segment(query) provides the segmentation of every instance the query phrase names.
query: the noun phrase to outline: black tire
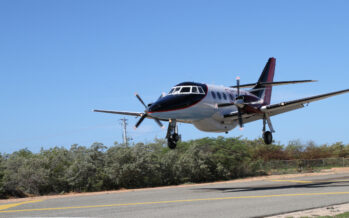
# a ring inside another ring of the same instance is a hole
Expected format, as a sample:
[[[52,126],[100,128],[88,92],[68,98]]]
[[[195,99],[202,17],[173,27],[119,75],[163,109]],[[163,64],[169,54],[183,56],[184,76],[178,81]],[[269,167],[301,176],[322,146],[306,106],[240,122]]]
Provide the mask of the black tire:
[[[174,133],[171,137],[171,138],[174,142],[178,142],[180,137],[179,136],[177,133]]]
[[[168,140],[168,147],[171,149],[175,149],[177,144],[176,142],[172,140]]]
[[[264,131],[263,137],[265,144],[271,144],[273,140],[272,133],[270,131],[266,131],[265,133]]]

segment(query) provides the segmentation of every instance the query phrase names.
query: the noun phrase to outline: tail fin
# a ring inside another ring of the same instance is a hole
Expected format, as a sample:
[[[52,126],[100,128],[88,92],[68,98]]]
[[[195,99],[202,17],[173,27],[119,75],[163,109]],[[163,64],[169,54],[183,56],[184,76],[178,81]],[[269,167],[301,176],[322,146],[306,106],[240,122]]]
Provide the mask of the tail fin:
[[[272,82],[273,82],[274,74],[275,70],[276,60],[275,58],[271,57],[266,64],[259,79],[257,83],[250,92],[263,99],[263,105],[269,105],[271,100],[272,86],[266,86],[259,83]]]

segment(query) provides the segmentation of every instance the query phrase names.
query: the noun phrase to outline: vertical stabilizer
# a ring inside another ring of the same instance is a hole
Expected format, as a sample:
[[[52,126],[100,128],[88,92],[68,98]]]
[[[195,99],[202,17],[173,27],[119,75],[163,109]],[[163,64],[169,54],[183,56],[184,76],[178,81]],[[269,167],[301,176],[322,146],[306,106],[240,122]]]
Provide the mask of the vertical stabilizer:
[[[275,70],[276,60],[275,58],[271,57],[266,64],[257,83],[257,85],[251,90],[251,94],[252,93],[259,97],[263,99],[263,105],[269,105],[271,101],[272,87],[273,86],[264,86],[259,83],[264,82],[273,82],[274,74]]]

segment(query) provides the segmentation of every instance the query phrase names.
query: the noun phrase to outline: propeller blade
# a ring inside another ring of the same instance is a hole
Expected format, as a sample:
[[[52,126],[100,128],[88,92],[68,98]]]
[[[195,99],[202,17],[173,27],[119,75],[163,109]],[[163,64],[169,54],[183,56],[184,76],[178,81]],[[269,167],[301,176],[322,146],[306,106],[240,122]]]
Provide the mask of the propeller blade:
[[[240,77],[238,77],[240,76],[236,77],[237,87],[237,95],[239,98],[240,94]]]
[[[154,120],[162,129],[163,125],[162,123],[161,123],[159,119],[155,118],[154,119]]]
[[[149,109],[148,108],[144,102],[138,94],[139,93],[135,93],[135,95],[142,104],[144,105],[145,109]]]
[[[136,124],[135,127],[135,128],[139,128],[138,127],[143,121],[147,116],[147,114],[143,114]]]
[[[240,128],[243,128],[243,122],[242,117],[241,110],[242,109],[238,108],[238,120]]]

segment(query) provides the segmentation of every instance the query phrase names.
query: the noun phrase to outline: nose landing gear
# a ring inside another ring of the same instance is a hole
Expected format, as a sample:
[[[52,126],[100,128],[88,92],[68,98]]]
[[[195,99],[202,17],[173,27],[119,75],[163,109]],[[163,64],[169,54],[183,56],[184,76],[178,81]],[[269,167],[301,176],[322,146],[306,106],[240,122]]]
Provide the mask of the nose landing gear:
[[[266,145],[267,144],[271,144],[273,140],[272,133],[272,132],[276,132],[275,131],[272,125],[270,118],[267,114],[264,114],[263,121],[263,139]],[[272,131],[266,131],[266,124],[267,122],[269,129]]]
[[[171,149],[175,149],[178,141],[180,140],[180,135],[178,133],[178,128],[176,122],[176,120],[171,120],[170,119],[169,124],[166,137],[168,142],[168,147]]]

